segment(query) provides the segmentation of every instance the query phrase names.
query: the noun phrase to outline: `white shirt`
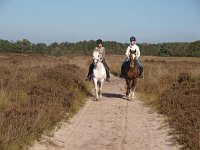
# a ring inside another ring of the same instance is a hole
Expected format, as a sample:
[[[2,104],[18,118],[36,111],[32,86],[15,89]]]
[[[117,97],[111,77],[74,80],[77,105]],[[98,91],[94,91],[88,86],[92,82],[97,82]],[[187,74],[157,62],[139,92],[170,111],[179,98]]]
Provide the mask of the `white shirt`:
[[[128,59],[129,57],[130,53],[130,49],[132,51],[136,51],[136,58],[137,60],[140,56],[140,52],[139,48],[135,43],[134,45],[130,45],[128,46],[125,54],[127,57]]]

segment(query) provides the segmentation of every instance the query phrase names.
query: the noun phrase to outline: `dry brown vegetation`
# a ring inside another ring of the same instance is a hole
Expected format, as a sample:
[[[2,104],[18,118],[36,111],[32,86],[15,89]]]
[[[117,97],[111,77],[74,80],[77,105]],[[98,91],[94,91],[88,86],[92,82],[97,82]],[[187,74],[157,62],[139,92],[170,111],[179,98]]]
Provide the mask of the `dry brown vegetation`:
[[[200,136],[200,105],[199,101],[200,95],[200,58],[178,57],[152,57],[154,56],[147,57],[145,56],[141,59],[144,65],[144,79],[138,81],[137,90],[140,94],[143,100],[148,104],[149,104],[159,112],[165,114],[169,117],[168,121],[169,121],[171,127],[174,129],[172,134],[174,135],[176,141],[183,145],[183,149],[200,149],[199,145],[200,139],[199,134]],[[119,75],[120,67],[121,63],[125,57],[119,56],[110,56],[108,60],[111,69],[114,74]]]
[[[79,56],[73,55],[62,57],[54,57],[46,55],[29,55],[7,54],[1,54],[0,57],[0,128],[0,149],[20,149],[25,145],[29,145],[34,139],[38,139],[43,132],[54,127],[56,123],[66,117],[66,112],[72,112],[76,111],[78,107],[84,103],[84,98],[90,91],[84,80],[86,76],[88,67],[91,62],[91,57],[87,56]],[[200,107],[199,102],[200,62],[200,58],[191,58],[187,57],[183,58],[169,57],[150,57],[141,57],[144,67],[144,79],[138,81],[137,90],[145,102],[152,105],[157,111],[169,116],[169,120],[171,127],[175,129],[173,134],[176,133],[180,135],[175,139],[185,146],[183,147],[189,149],[194,149],[198,148],[199,137]],[[125,58],[125,56],[109,55],[106,60],[113,74],[119,75],[121,65]],[[181,82],[179,75],[183,72],[190,75],[187,81]],[[80,69],[79,67],[86,69],[84,70]]]
[[[182,144],[184,149],[189,149],[196,150],[200,149],[199,141],[200,139],[199,137],[200,121],[200,78],[196,80],[191,80],[189,75],[185,73],[181,73],[177,81],[170,85],[170,86],[163,94],[160,100],[160,112],[168,116],[169,116],[170,126],[174,129],[175,129],[172,133],[177,141],[181,144]],[[176,134],[173,133],[178,133]]]
[[[188,74],[189,78],[191,78],[191,81],[194,81],[195,87],[194,91],[198,91],[200,93],[199,85],[200,77],[200,60],[199,62],[188,60],[183,59],[183,61],[169,61],[171,62],[165,61],[150,61],[144,62],[145,68],[145,78],[139,82],[138,90],[142,93],[143,98],[146,102],[151,104],[160,112],[165,114],[169,117],[169,121],[170,125],[174,130],[173,134],[175,138],[175,140],[182,144],[184,149],[197,149],[199,146],[199,124],[197,127],[198,122],[200,122],[200,117],[195,116],[199,113],[200,106],[198,102],[200,94],[198,97],[197,93],[194,93],[191,85],[190,80],[184,82],[188,82],[188,85],[183,86],[179,81],[183,80],[179,78],[180,74]],[[179,90],[175,90],[175,88],[170,88],[174,83]],[[188,94],[183,93],[189,90]]]
[[[25,145],[29,145],[33,140],[37,139],[46,131],[53,128],[56,124],[58,122],[67,117],[65,113],[73,114],[84,102],[85,96],[89,94],[89,89],[83,79],[86,73],[85,71],[74,65],[70,65],[70,60],[74,60],[72,56],[68,57],[56,57],[41,55],[28,55],[6,54],[1,54],[0,57],[0,149],[22,149]]]

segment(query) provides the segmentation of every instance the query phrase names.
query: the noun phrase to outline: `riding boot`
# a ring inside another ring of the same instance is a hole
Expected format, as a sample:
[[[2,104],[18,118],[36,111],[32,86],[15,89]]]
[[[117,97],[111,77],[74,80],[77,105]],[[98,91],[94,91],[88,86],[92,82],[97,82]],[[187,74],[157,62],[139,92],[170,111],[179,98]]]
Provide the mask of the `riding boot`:
[[[138,70],[140,70],[139,74],[139,78],[143,78],[143,67],[139,67],[141,68]]]
[[[139,70],[139,78],[143,78],[143,65],[138,59],[137,62]]]
[[[106,74],[107,78],[106,76],[106,81],[110,82],[110,75],[109,70],[106,69]]]
[[[125,64],[126,66],[127,61],[123,62],[123,63],[121,67],[121,71],[120,78],[124,78]]]
[[[110,77],[109,68],[104,59],[103,64],[104,65],[106,72],[106,81],[110,82]]]
[[[94,64],[92,63],[89,68],[89,71],[87,76],[86,81],[91,81],[92,79],[92,74],[94,66]]]
[[[121,69],[120,79],[121,78],[125,77],[124,76],[124,66],[122,64]]]

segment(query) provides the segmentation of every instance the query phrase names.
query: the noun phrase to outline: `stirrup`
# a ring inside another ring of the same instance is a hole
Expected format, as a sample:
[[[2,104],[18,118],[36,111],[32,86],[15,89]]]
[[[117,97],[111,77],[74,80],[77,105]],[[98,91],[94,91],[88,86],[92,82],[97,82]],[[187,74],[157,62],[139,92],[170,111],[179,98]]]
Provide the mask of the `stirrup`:
[[[143,78],[143,74],[142,73],[139,77],[141,80]]]
[[[124,77],[121,73],[119,77],[120,78],[124,78]]]
[[[91,81],[92,80],[91,77],[87,77],[85,81]]]
[[[108,82],[112,82],[110,80],[110,78],[106,78],[107,83]]]

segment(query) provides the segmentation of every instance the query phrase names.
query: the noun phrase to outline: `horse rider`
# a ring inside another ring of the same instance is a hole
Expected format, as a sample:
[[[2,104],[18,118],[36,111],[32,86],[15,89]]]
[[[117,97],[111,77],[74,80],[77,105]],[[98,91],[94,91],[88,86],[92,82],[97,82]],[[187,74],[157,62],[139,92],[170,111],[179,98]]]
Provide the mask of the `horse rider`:
[[[136,51],[136,60],[139,70],[139,78],[143,78],[143,65],[138,58],[140,57],[140,50],[138,46],[136,44],[136,38],[132,36],[131,38],[130,36],[130,45],[128,46],[125,54],[127,58],[126,59],[123,63],[121,67],[121,71],[120,78],[123,78],[124,76],[125,67],[130,63],[130,59],[129,56],[130,58],[129,54],[130,56],[130,51]]]
[[[106,71],[106,81],[110,82],[110,77],[109,68],[107,64],[106,65],[105,56],[105,48],[103,46],[103,41],[100,39],[99,39],[95,42],[97,42],[97,46],[92,50],[94,51],[98,51],[100,55],[99,58],[100,56],[100,60],[101,59]],[[91,81],[92,77],[93,69],[94,69],[94,65],[92,62],[89,68],[89,70],[86,81],[89,81],[87,80]]]

